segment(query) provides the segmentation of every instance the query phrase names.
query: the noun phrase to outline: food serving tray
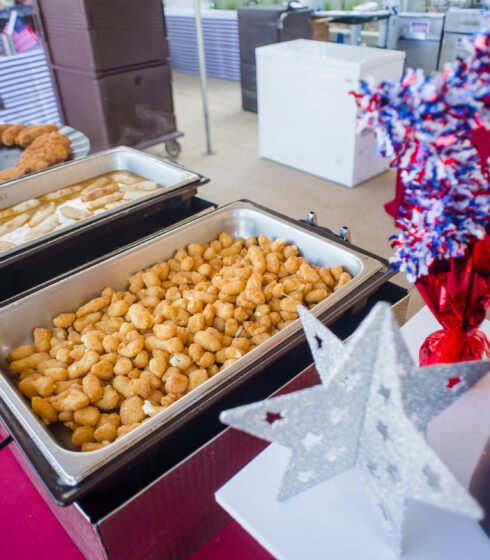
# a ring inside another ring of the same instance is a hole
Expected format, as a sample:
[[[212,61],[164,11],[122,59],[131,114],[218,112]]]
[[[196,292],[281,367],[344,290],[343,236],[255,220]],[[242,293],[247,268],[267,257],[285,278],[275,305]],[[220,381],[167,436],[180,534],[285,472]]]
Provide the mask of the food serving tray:
[[[326,266],[340,264],[354,277],[349,283],[310,310],[327,323],[337,318],[388,280],[392,273],[384,261],[330,235],[319,228],[303,224],[247,201],[238,201],[180,226],[154,235],[108,256],[94,263],[4,307],[0,316],[0,412],[12,433],[58,503],[67,504],[93,488],[113,472],[126,466],[156,442],[170,434],[229,391],[237,389],[245,380],[258,373],[281,352],[304,339],[299,319],[183,397],[171,406],[107,447],[88,453],[77,452],[71,443],[68,430],[62,425],[47,429],[32,411],[28,402],[16,388],[4,357],[10,349],[29,341],[34,327],[49,324],[53,316],[76,308],[99,293],[106,285],[118,290],[124,289],[128,277],[133,273],[172,256],[175,251],[197,240],[203,242],[212,241],[222,230],[242,238],[263,233],[272,239],[282,238],[297,245],[302,255],[314,264]]]
[[[92,230],[125,217],[134,212],[139,211],[166,199],[178,196],[191,187],[200,185],[208,181],[203,176],[185,169],[177,164],[134,149],[122,146],[109,150],[19,179],[0,186],[0,210],[22,202],[103,174],[108,172],[122,170],[131,171],[162,186],[146,196],[126,203],[109,210],[19,245],[9,250],[0,253],[0,274],[2,268],[15,261],[26,258],[39,251],[44,251],[54,245],[68,240],[88,230]]]

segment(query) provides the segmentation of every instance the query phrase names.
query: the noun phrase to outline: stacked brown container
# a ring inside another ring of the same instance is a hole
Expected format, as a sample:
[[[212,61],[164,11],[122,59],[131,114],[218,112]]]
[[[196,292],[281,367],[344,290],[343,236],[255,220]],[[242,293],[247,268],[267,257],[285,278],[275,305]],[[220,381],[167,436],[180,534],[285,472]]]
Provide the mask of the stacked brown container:
[[[122,144],[141,147],[160,141],[170,142],[168,148],[175,150],[177,133],[174,113],[169,52],[161,0],[35,0],[35,15],[43,40],[57,92],[59,108],[65,123],[85,133],[90,138],[94,151],[105,149]]]

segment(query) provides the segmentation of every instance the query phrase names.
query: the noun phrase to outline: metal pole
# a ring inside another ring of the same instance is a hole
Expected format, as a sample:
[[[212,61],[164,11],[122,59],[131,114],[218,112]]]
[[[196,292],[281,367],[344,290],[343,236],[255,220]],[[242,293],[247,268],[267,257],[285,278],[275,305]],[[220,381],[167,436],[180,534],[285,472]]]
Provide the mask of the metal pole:
[[[360,45],[361,43],[361,33],[363,25],[361,24],[351,24],[350,26],[351,30],[350,43],[352,45]]]
[[[206,70],[204,44],[202,25],[201,8],[201,4],[200,0],[194,0],[195,22],[198,54],[200,74],[201,89],[203,109],[204,124],[206,140],[206,154],[211,156],[212,152],[211,136],[209,119],[208,104],[207,79]]]

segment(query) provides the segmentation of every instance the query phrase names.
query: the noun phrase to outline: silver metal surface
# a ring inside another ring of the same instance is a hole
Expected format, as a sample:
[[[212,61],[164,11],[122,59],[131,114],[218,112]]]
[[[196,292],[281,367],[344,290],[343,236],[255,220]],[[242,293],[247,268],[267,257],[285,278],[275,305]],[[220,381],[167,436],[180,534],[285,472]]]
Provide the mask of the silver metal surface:
[[[437,69],[440,47],[440,43],[436,41],[410,40],[400,39],[397,44],[397,48],[406,52],[406,67],[420,69],[429,74]]]
[[[29,403],[14,386],[15,376],[9,372],[4,356],[11,349],[30,340],[33,327],[51,324],[52,317],[60,313],[77,309],[83,303],[99,294],[104,287],[110,286],[117,290],[125,289],[128,277],[135,272],[171,257],[176,250],[198,240],[204,242],[213,240],[223,230],[233,235],[245,237],[262,233],[272,238],[282,238],[297,245],[304,257],[315,264],[329,266],[340,264],[354,276],[351,281],[312,309],[312,314],[319,315],[336,303],[348,297],[351,292],[384,267],[382,263],[276,216],[247,202],[237,202],[143,242],[33,294],[27,296],[3,308],[0,317],[0,395],[56,471],[66,484],[74,485],[148,433],[171,421],[174,416],[199,401],[202,396],[234,378],[301,328],[301,322],[297,320],[224,370],[139,427],[107,447],[93,452],[81,453],[71,445],[68,430],[61,425],[48,430],[31,409]]]
[[[316,212],[312,211],[309,211],[307,215],[306,222],[309,225],[318,225],[318,218]]]
[[[347,226],[342,226],[339,231],[339,238],[347,242],[351,242],[351,231],[349,227]]]
[[[26,243],[21,244],[11,250],[0,253],[0,259],[3,260],[13,253],[17,253],[39,243],[77,229],[93,222],[102,222],[109,219],[116,214],[129,212],[132,208],[148,200],[158,199],[185,185],[197,182],[200,177],[196,174],[186,170],[176,164],[170,162],[128,147],[117,147],[34,175],[10,182],[0,187],[0,209],[6,208],[28,199],[38,197],[50,192],[97,176],[111,171],[122,170],[130,171],[150,180],[157,182],[162,187],[154,191],[150,192],[148,196],[124,204],[88,219],[81,221]]]
[[[470,36],[482,28],[488,27],[488,22],[479,9],[450,9],[446,14],[445,24],[438,69],[442,71],[447,63],[451,63],[455,61],[457,57],[464,57],[468,56],[470,52],[469,45]]]
[[[469,35],[460,33],[444,33],[441,49],[438,68],[441,72],[444,69],[446,65],[454,62],[458,56],[462,57],[466,57],[470,54],[469,43]]]
[[[448,10],[445,16],[445,20],[444,33],[461,33],[469,35],[489,25],[487,20],[479,9],[463,9],[453,8]]]
[[[418,13],[407,12],[396,15],[397,37],[396,49],[406,51],[406,67],[413,68],[419,68],[428,73],[435,71],[438,65],[440,46],[444,23],[444,14],[434,13]]]
[[[198,54],[200,79],[203,111],[204,125],[206,141],[206,154],[211,156],[212,152],[211,134],[210,127],[208,104],[208,97],[207,76],[205,56],[204,42],[201,11],[201,0],[194,0],[195,23],[196,29],[196,35]]]
[[[444,14],[426,13],[409,13],[401,13],[398,15],[399,35],[401,39],[421,41],[434,41],[439,42],[442,36],[444,24]]]
[[[350,38],[350,44],[352,45],[356,45],[356,46],[361,44],[361,33],[363,28],[363,24],[351,24],[350,27],[351,31]]]

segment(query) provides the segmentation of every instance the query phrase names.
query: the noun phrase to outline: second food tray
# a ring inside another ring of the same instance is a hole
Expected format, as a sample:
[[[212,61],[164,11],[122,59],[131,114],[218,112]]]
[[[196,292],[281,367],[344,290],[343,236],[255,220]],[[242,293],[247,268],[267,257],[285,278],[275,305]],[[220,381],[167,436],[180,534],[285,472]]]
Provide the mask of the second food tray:
[[[29,240],[22,242],[7,250],[0,251],[0,274],[3,280],[0,301],[10,298],[83,263],[88,259],[92,259],[115,249],[155,230],[151,223],[157,222],[158,229],[182,219],[187,212],[185,208],[196,194],[199,187],[206,183],[207,179],[176,164],[136,150],[122,146],[53,168],[0,186],[0,214],[4,214],[14,207],[19,208],[37,199],[43,200],[43,206],[47,196],[105,174],[118,171],[131,172],[148,181],[156,183],[158,187],[146,196],[111,207],[93,215]],[[10,221],[18,216],[14,215],[5,219]]]

